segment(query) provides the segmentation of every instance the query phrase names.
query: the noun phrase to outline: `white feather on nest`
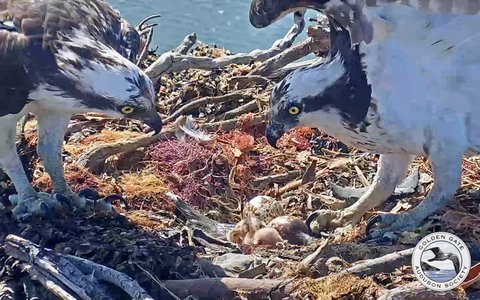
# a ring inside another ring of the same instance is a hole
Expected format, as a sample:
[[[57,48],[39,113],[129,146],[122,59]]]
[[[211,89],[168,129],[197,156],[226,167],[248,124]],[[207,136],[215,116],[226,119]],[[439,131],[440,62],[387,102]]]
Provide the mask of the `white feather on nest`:
[[[211,141],[212,139],[211,135],[202,130],[198,129],[198,127],[195,123],[193,117],[189,115],[190,116],[180,116],[175,122],[175,135],[178,139],[182,139],[186,136],[191,137],[198,141]]]

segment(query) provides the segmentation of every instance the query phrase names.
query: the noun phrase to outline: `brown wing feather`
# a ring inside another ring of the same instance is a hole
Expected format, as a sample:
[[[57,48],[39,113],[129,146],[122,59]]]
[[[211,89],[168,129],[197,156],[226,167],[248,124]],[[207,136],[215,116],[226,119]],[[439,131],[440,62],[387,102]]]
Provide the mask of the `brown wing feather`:
[[[59,33],[67,34],[74,29],[84,29],[88,32],[95,38],[106,44],[116,48],[119,42],[120,28],[120,17],[117,12],[110,7],[106,2],[95,0],[37,0],[33,1],[25,0],[0,0],[0,21],[13,21],[19,32],[29,37],[41,34],[43,43],[47,44],[59,38]]]
[[[37,70],[43,67],[51,67],[55,65],[53,53],[61,40],[75,29],[81,29],[90,34],[92,38],[118,50],[121,40],[121,17],[105,2],[97,0],[0,0],[0,22],[11,22],[15,25],[16,31],[0,30],[0,64],[1,68],[0,75],[0,104],[1,108],[0,117],[5,115],[19,112],[26,103],[28,94],[33,84],[30,70]]]

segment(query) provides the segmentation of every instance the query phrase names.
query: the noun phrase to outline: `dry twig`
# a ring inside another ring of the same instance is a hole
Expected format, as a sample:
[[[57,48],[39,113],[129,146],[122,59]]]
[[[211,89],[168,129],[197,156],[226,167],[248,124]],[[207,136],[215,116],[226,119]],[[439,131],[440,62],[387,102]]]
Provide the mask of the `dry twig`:
[[[187,104],[177,109],[168,117],[163,122],[168,122],[173,120],[182,115],[184,115],[198,108],[207,104],[217,104],[226,102],[231,101],[237,101],[243,99],[250,99],[253,97],[254,89],[245,89],[247,90],[234,91],[230,93],[221,96],[211,97],[205,97],[188,102]]]
[[[302,260],[297,267],[297,270],[309,270],[320,257],[324,249],[332,239],[326,239],[326,240],[322,242],[320,246],[312,253]]]
[[[214,120],[217,121],[229,119],[240,116],[247,113],[256,111],[259,107],[257,103],[257,100],[253,100],[251,101],[246,103],[221,115],[217,116],[216,116]]]

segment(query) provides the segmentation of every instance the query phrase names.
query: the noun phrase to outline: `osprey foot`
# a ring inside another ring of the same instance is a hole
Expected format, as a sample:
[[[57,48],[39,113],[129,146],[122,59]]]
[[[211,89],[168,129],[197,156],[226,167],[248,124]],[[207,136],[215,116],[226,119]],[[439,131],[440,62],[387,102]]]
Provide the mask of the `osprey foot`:
[[[406,231],[416,227],[416,226],[420,224],[422,220],[417,219],[409,213],[398,214],[386,213],[378,213],[371,217],[368,221],[365,232],[366,237],[362,240],[363,242],[367,241],[384,240],[385,237],[390,240],[394,240],[397,232]],[[378,223],[380,226],[376,226]],[[373,230],[372,228],[375,226]]]
[[[47,218],[53,218],[57,209],[63,206],[71,206],[72,204],[70,199],[62,195],[58,194],[51,194],[40,192],[34,196],[27,198],[23,198],[18,195],[11,195],[8,200],[15,206],[12,210],[12,215],[18,220],[24,220],[29,218],[33,216],[41,216]]]
[[[127,209],[129,209],[129,206],[125,199],[120,195],[116,194],[107,196],[102,198],[98,193],[98,192],[90,188],[86,188],[81,190],[78,194],[78,196],[86,200],[87,206],[92,206],[94,210],[106,211],[109,212],[113,211],[112,202],[116,200],[120,201],[124,204]]]
[[[350,230],[351,226],[356,223],[355,215],[351,213],[346,210],[337,211],[325,209],[321,209],[323,210],[318,210],[310,214],[307,218],[305,222],[308,228],[311,236],[320,237],[320,233],[323,231],[336,229],[336,233],[340,234],[346,230]]]

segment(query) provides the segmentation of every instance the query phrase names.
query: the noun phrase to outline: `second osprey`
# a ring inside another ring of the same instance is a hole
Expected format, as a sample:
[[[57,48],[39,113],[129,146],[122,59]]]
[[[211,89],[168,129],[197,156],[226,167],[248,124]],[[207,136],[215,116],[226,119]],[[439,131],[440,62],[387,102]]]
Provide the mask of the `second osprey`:
[[[316,127],[346,143],[372,153],[380,154],[377,173],[369,189],[356,203],[342,211],[319,210],[308,219],[316,219],[319,230],[354,224],[367,212],[385,201],[404,177],[409,166],[415,156],[427,156],[431,163],[435,182],[426,199],[409,212],[398,214],[380,213],[369,225],[380,222],[383,226],[369,232],[369,238],[380,238],[386,233],[414,228],[433,213],[443,208],[454,196],[461,180],[463,156],[479,152],[480,148],[480,103],[479,99],[480,57],[479,51],[480,1],[395,1],[391,0],[363,1],[284,0],[280,1],[254,0],[250,12],[251,23],[258,28],[267,26],[286,14],[299,8],[308,7],[325,12],[331,21],[332,50],[328,58],[291,73],[276,87],[271,96],[271,115],[266,136],[272,145],[288,130],[297,126]]]

